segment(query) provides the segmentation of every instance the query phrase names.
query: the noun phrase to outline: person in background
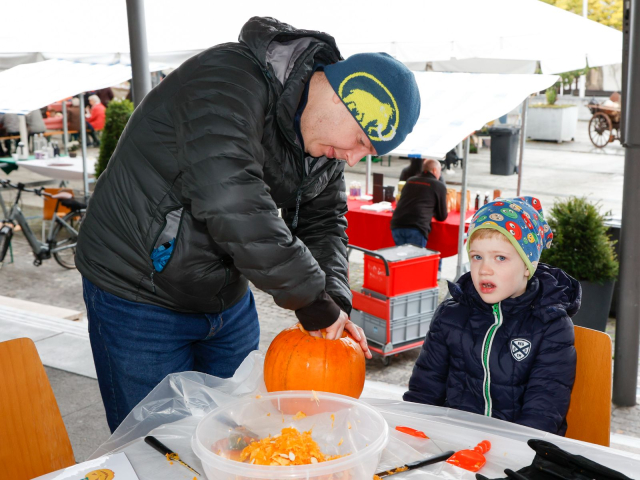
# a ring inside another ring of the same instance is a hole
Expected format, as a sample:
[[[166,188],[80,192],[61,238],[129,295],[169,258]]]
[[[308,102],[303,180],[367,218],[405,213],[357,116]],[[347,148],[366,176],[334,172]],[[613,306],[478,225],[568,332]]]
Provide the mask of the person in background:
[[[79,137],[79,133],[80,132],[82,116],[80,112],[80,101],[78,97],[72,97],[71,100],[71,105],[67,105],[67,127],[69,131],[73,131],[78,133],[71,134],[71,138],[76,141]]]
[[[85,106],[91,105],[89,99],[92,95],[97,95],[103,105],[107,108],[109,103],[114,99],[114,95],[113,90],[109,87],[101,89],[85,92],[84,96],[84,100]]]
[[[95,93],[99,98],[104,107],[107,108],[110,102],[114,99],[114,95],[113,90],[109,87],[101,89],[100,89],[95,92]]]
[[[104,127],[105,122],[106,110],[105,106],[101,103],[100,98],[96,95],[91,95],[89,98],[89,102],[91,106],[90,115],[86,118],[87,132],[91,137],[93,142],[93,146],[98,147],[100,142],[96,133],[97,131],[101,131]]]
[[[1,114],[0,122],[1,122],[6,132],[6,136],[20,136],[20,126],[19,115],[12,113],[7,113],[5,114]],[[13,151],[12,144],[13,140],[7,139],[5,142],[5,148],[9,156]]]
[[[46,126],[44,122],[42,113],[40,109],[38,109],[28,113],[26,116],[26,122],[29,139],[29,144],[32,151],[34,150],[33,145],[33,139],[34,135],[44,133],[46,132]]]
[[[423,162],[422,172],[418,175],[412,177],[407,180],[393,215],[391,223],[392,235],[396,245],[411,244],[422,247],[426,246],[431,228],[431,221],[433,217],[440,221],[446,220],[448,213],[446,203],[446,186],[439,180],[441,176],[441,166],[438,160],[428,159]]]
[[[4,144],[0,141],[0,157],[4,157],[11,156],[9,152],[5,150]],[[7,135],[6,131],[2,123],[2,114],[0,114],[0,136],[4,137],[5,136]]]
[[[542,249],[550,247],[553,235],[544,217],[540,201],[532,197],[495,200],[480,208],[471,221],[467,246],[471,267],[456,283],[448,283],[451,297],[440,305],[434,317],[409,382],[409,390],[402,396],[405,401],[448,407],[492,417],[563,436],[567,428],[566,419],[576,372],[576,351],[574,347],[574,328],[571,318],[581,307],[581,284],[562,270],[539,262]]]
[[[414,176],[418,175],[422,172],[423,164],[424,162],[422,158],[410,158],[410,165],[404,168],[401,172],[400,176],[399,181],[406,181],[410,178]]]
[[[445,162],[445,167],[448,172],[451,170],[452,166],[456,166],[459,162],[462,168],[463,164],[463,159],[458,156],[456,150],[454,149],[456,148],[452,149],[446,154],[444,162]]]

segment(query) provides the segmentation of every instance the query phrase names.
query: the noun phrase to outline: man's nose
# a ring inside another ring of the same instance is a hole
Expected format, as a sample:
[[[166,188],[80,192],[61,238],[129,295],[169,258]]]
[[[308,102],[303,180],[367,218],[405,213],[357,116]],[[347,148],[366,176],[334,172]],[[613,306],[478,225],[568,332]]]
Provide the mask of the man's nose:
[[[363,147],[362,148],[354,149],[343,153],[343,158],[345,159],[349,166],[353,167],[363,158],[369,154],[369,150]],[[337,151],[336,153],[337,157],[338,155]]]

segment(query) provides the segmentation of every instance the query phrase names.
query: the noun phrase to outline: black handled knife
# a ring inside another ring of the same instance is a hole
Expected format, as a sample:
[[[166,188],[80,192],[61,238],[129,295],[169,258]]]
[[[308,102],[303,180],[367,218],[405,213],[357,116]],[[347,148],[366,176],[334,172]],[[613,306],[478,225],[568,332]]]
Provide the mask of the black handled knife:
[[[165,456],[169,460],[178,462],[185,467],[196,474],[200,476],[202,475],[186,463],[180,459],[179,455],[170,449],[165,445],[159,441],[156,437],[152,436],[146,436],[144,440],[146,443]]]
[[[444,461],[451,457],[455,452],[453,451],[448,451],[428,458],[427,459],[409,463],[403,466],[388,470],[380,472],[374,475],[374,479],[382,478],[404,472],[421,468],[425,466],[433,464]]]

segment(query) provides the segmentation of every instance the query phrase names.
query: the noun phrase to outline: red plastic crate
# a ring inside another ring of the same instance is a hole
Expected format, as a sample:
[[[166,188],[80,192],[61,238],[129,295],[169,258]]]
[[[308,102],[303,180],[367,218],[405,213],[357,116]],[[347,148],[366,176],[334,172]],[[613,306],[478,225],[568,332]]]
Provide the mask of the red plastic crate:
[[[399,246],[376,250],[375,253],[384,256],[389,267],[389,273],[387,277],[384,261],[380,258],[369,255],[365,253],[364,258],[364,288],[380,293],[386,296],[391,297],[413,292],[437,287],[437,277],[440,253],[410,245]]]

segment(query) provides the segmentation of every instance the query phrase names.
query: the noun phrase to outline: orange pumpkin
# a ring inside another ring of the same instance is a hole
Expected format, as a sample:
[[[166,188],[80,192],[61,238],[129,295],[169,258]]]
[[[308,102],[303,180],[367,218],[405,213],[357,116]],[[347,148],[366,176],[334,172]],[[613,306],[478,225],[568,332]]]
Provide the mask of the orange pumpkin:
[[[360,346],[346,330],[341,339],[333,340],[312,336],[298,324],[280,332],[272,342],[265,357],[264,372],[265,383],[268,391],[311,390],[335,393],[359,398],[364,387],[365,375],[365,356]]]

